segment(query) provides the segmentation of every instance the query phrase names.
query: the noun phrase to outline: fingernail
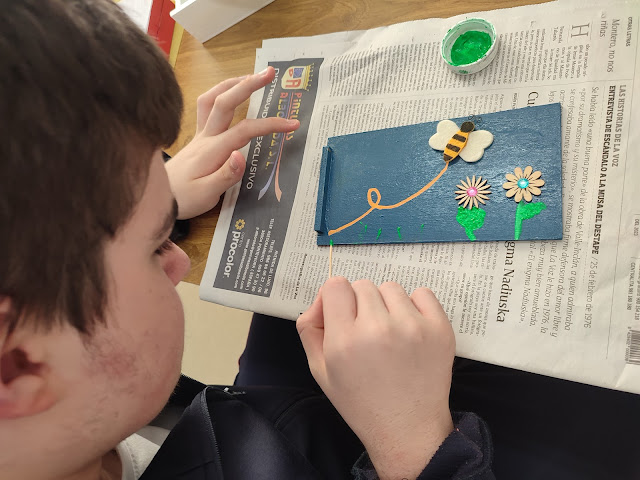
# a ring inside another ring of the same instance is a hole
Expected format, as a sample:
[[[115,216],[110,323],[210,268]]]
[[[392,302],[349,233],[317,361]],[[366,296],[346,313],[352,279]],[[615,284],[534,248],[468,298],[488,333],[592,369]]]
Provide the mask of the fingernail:
[[[288,124],[292,126],[296,126],[300,124],[299,120],[295,119],[293,120],[288,120]]]
[[[247,78],[249,75],[242,75],[244,76],[240,76],[239,79],[239,80],[243,80]]]
[[[260,72],[259,75],[261,76],[265,76],[267,73],[269,69],[268,66],[267,68]]]

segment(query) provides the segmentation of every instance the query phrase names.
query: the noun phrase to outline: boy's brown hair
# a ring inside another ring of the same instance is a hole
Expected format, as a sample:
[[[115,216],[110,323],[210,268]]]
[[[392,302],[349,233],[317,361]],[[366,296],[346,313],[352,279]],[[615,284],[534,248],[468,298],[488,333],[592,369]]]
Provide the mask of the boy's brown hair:
[[[132,23],[112,0],[0,0],[0,294],[11,298],[14,309],[9,326],[11,330],[22,320],[38,319],[36,325],[48,328],[57,322],[68,322],[81,332],[90,333],[96,319],[102,319],[106,303],[107,275],[103,255],[105,241],[112,239],[130,216],[144,189],[153,151],[174,141],[179,131],[182,98],[172,70],[162,53],[148,36]]]

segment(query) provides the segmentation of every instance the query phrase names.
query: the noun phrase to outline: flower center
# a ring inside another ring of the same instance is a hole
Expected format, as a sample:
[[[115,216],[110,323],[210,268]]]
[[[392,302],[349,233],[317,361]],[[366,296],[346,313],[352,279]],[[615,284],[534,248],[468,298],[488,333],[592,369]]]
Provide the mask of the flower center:
[[[477,189],[474,187],[469,187],[471,188],[467,189],[467,195],[471,197],[473,197],[477,195]]]
[[[527,188],[529,184],[529,180],[524,178],[520,178],[517,183],[519,188],[523,189]]]

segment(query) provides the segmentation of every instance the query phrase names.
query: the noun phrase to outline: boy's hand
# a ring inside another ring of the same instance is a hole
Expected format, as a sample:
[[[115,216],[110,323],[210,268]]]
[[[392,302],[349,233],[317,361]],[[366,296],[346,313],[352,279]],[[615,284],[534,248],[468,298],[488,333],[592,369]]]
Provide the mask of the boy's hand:
[[[325,283],[311,307],[297,320],[297,327],[314,377],[333,404],[365,446],[380,478],[416,478],[453,428],[448,402],[455,348],[455,341],[450,322],[434,294],[426,288],[417,289],[410,298],[399,284],[387,282],[378,288],[366,279],[351,284],[343,277],[333,277]]]
[[[291,132],[299,127],[299,121],[274,117],[257,119],[245,119],[229,129],[236,108],[250,97],[252,93],[273,81],[275,72],[272,66],[261,73],[227,80],[219,84],[198,98],[197,107],[197,128],[195,138],[166,164],[167,171],[172,189],[178,203],[180,219],[190,218],[206,212],[215,206],[223,193],[242,178],[246,164],[245,160],[238,150],[245,146],[252,138],[278,132]]]

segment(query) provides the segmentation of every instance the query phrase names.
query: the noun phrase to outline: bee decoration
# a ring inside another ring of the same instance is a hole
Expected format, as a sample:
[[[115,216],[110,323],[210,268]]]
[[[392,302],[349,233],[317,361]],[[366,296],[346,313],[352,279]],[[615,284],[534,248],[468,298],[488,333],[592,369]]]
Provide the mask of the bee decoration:
[[[438,123],[436,133],[429,140],[429,145],[434,149],[443,151],[443,158],[446,163],[450,162],[459,156],[466,162],[471,163],[478,161],[483,155],[485,150],[493,141],[493,135],[489,132],[485,130],[475,130],[475,125],[471,120],[463,122],[459,128],[455,122],[449,120],[443,120]]]

